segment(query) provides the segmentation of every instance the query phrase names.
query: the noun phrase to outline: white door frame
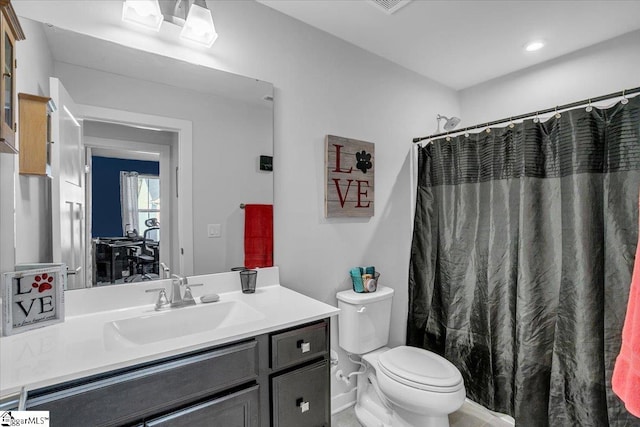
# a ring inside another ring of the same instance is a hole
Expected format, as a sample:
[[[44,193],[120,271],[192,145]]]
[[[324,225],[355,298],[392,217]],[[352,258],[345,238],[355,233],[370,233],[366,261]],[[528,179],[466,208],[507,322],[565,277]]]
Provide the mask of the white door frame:
[[[84,135],[84,146],[87,152],[87,163],[90,167],[87,175],[86,208],[86,234],[90,245],[93,237],[92,209],[93,197],[91,186],[93,175],[91,161],[92,150],[100,148],[115,153],[135,152],[142,153],[148,153],[154,157],[154,161],[158,161],[160,166],[159,174],[160,182],[160,200],[168,201],[172,199],[171,190],[171,168],[170,147],[166,145],[119,140]],[[160,261],[171,266],[171,256],[175,255],[177,261],[179,251],[177,246],[180,242],[173,242],[173,233],[165,232],[160,240]],[[161,203],[160,218],[171,218],[171,212],[172,208],[169,203]],[[92,262],[95,255],[92,251],[87,251],[87,265]],[[167,228],[171,223],[168,219],[164,224]],[[94,283],[87,278],[87,283]],[[87,269],[88,273],[92,269]]]
[[[178,134],[178,169],[177,173],[178,207],[179,267],[180,274],[186,276],[193,275],[194,264],[193,249],[193,196],[192,192],[193,186],[192,161],[193,129],[191,121],[148,114],[131,112],[83,104],[79,104],[83,119],[114,123],[132,126],[142,126],[155,129],[174,132]]]

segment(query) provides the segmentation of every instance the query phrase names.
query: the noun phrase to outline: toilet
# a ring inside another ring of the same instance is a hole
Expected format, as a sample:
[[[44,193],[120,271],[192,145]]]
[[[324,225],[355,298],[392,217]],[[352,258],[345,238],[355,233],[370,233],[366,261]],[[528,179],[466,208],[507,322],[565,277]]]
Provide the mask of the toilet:
[[[402,346],[391,348],[387,347],[394,289],[380,286],[374,293],[359,293],[349,290],[336,293],[340,310],[338,328],[339,346],[349,354],[359,356],[362,367],[357,376],[357,395],[355,412],[360,423],[367,427],[449,427],[448,415],[461,407],[465,401],[465,389],[461,373],[453,364],[435,353],[414,347]]]

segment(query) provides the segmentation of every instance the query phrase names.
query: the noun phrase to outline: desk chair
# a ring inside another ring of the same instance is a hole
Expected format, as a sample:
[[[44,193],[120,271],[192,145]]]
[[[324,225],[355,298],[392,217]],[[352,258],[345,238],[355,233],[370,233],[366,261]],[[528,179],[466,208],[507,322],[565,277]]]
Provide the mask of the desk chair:
[[[159,226],[148,227],[144,232],[141,245],[132,247],[133,251],[130,256],[130,275],[125,282],[137,282],[145,280],[154,280],[159,279]],[[156,241],[152,236],[158,236]]]

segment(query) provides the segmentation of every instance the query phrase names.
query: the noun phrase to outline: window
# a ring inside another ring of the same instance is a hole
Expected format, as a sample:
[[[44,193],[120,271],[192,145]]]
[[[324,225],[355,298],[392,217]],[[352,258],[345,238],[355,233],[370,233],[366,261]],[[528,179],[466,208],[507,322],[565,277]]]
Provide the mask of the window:
[[[140,229],[138,234],[143,235],[145,230],[150,227],[145,225],[146,219],[155,218],[160,222],[160,179],[158,176],[148,175],[138,175],[138,222]],[[156,236],[152,233],[149,237],[157,241],[160,239],[155,230]]]

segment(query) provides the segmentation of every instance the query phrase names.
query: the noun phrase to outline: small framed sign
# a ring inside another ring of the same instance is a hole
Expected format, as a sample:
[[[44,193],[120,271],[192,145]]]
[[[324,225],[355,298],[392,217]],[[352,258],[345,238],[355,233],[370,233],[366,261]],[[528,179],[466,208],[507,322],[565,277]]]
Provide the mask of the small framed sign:
[[[66,265],[4,273],[2,279],[2,331],[3,335],[10,335],[64,321],[64,285]]]
[[[325,139],[325,218],[342,217],[372,217],[374,213],[374,201],[375,149],[374,143],[362,141],[331,135],[327,135]]]

